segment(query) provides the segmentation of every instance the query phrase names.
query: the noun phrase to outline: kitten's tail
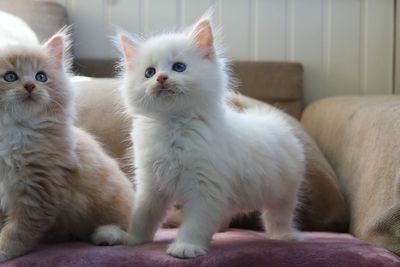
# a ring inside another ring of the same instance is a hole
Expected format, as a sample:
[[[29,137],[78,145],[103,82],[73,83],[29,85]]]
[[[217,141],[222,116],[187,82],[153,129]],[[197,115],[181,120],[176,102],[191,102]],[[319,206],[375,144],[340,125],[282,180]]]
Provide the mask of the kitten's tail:
[[[119,226],[114,224],[109,224],[111,225],[106,225],[100,226],[95,230],[91,237],[92,242],[97,245],[124,245],[128,244],[129,238],[130,237],[129,233],[125,231]]]

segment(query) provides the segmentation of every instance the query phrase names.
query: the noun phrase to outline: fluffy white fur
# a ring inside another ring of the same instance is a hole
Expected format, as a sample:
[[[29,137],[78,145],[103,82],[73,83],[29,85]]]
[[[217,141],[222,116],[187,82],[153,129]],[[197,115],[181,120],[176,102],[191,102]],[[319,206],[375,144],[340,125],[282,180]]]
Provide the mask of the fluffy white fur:
[[[20,44],[29,45],[38,45],[39,41],[36,35],[26,22],[20,18],[11,14],[1,11],[0,12],[0,21],[3,23],[0,23],[0,48],[6,47],[10,45],[16,45]]]
[[[125,231],[119,226],[114,224],[110,224],[112,225],[105,225],[97,227],[94,233],[92,234],[91,239],[94,244],[101,245],[112,245],[127,244],[129,239],[129,234]]]
[[[291,128],[278,113],[252,111],[242,114],[236,112],[224,104],[224,92],[228,86],[228,73],[224,62],[215,49],[213,31],[208,17],[202,17],[189,33],[167,34],[153,37],[143,42],[124,35],[119,36],[124,56],[125,72],[123,88],[128,108],[134,116],[133,138],[137,188],[131,233],[133,237],[132,245],[151,241],[170,204],[174,201],[183,202],[183,221],[176,240],[167,250],[170,255],[183,258],[190,258],[206,254],[210,240],[224,219],[236,213],[257,210],[262,210],[265,225],[270,238],[301,240],[301,235],[294,229],[292,221],[299,187],[303,179],[305,168],[303,147],[293,133]],[[175,61],[184,63],[188,66],[182,73],[171,70]],[[144,76],[147,67],[154,67],[157,73],[149,79]],[[168,75],[164,87],[156,80],[160,75]]]

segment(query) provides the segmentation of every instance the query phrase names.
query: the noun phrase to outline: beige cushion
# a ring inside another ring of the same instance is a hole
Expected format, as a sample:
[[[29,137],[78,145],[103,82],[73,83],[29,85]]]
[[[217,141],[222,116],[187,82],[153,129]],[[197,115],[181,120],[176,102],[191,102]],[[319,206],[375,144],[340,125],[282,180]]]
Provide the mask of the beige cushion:
[[[400,96],[365,96],[363,97],[337,97],[325,99],[317,102],[308,107],[303,115],[302,122],[317,142],[323,152],[327,157],[337,174],[350,209],[350,230],[355,236],[383,246],[400,255],[400,139]]]
[[[116,81],[112,79],[95,79],[85,82],[77,82],[78,89],[77,104],[77,125],[87,130],[97,137],[111,155],[117,158],[122,166],[126,166],[126,162],[123,160],[129,152],[130,141],[129,143],[130,119],[121,112],[122,101],[121,97],[116,89],[117,85]],[[295,120],[287,116],[287,118],[297,130],[297,133],[304,142],[307,149],[308,178],[309,184],[306,188],[307,192],[304,196],[304,205],[300,212],[298,217],[301,222],[302,229],[309,230],[321,230],[342,231],[346,229],[347,221],[346,206],[336,184],[336,178],[332,170],[320,152],[315,144],[302,129],[299,123]],[[258,105],[267,110],[273,108],[262,102],[258,101],[239,95],[231,94],[229,98],[239,109],[256,106]],[[174,217],[174,222],[170,225],[177,225],[179,222],[179,215]]]
[[[59,4],[49,0],[0,0],[0,10],[13,14],[21,18],[31,27],[38,37],[41,42],[46,40],[59,30],[59,29],[68,24],[67,13],[64,7]]]
[[[297,63],[275,62],[270,62],[262,61],[258,62],[250,61],[237,61],[232,63],[232,70],[234,75],[238,80],[238,91],[242,94],[276,106],[285,111],[289,114],[298,119],[300,119],[301,113],[303,109],[303,95],[302,78],[303,76],[302,65]]]

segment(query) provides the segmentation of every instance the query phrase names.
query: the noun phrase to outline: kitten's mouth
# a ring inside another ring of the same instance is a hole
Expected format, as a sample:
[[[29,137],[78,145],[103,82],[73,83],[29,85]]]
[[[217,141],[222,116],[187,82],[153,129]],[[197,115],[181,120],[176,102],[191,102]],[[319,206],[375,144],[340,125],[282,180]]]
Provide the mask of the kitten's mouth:
[[[162,84],[164,85],[159,84],[151,88],[151,94],[152,94],[157,97],[173,97],[177,95],[183,94],[183,93],[179,88],[178,86],[172,83],[167,83],[169,84]]]
[[[177,94],[178,92],[178,90],[173,86],[165,84],[163,85],[161,85],[155,88],[153,92],[158,96],[172,96]]]
[[[166,88],[160,88],[157,93],[158,96],[163,95],[173,95],[177,93],[174,90]]]
[[[24,102],[28,102],[26,101],[30,102],[34,102],[35,100],[31,94],[30,94],[24,98],[23,101]]]

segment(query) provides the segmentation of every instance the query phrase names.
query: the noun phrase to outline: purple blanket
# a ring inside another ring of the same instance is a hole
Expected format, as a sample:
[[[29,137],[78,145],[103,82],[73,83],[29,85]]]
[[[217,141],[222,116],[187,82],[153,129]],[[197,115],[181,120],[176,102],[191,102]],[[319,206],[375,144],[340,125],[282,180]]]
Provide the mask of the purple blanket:
[[[306,240],[302,242],[291,242],[268,240],[263,233],[253,231],[232,229],[228,231],[214,235],[209,254],[205,256],[190,260],[177,259],[169,256],[165,253],[167,244],[171,242],[176,235],[176,230],[164,229],[157,233],[156,241],[152,243],[134,247],[120,246],[106,247],[100,247],[80,242],[41,246],[29,254],[1,264],[0,267],[14,267],[43,266],[47,267],[64,266],[141,266],[177,266],[227,266],[231,267],[265,266],[274,267],[311,266],[326,267],[324,266],[347,267],[382,266],[389,267],[400,266],[400,258],[384,249],[359,240],[348,234],[324,233],[305,233]]]

